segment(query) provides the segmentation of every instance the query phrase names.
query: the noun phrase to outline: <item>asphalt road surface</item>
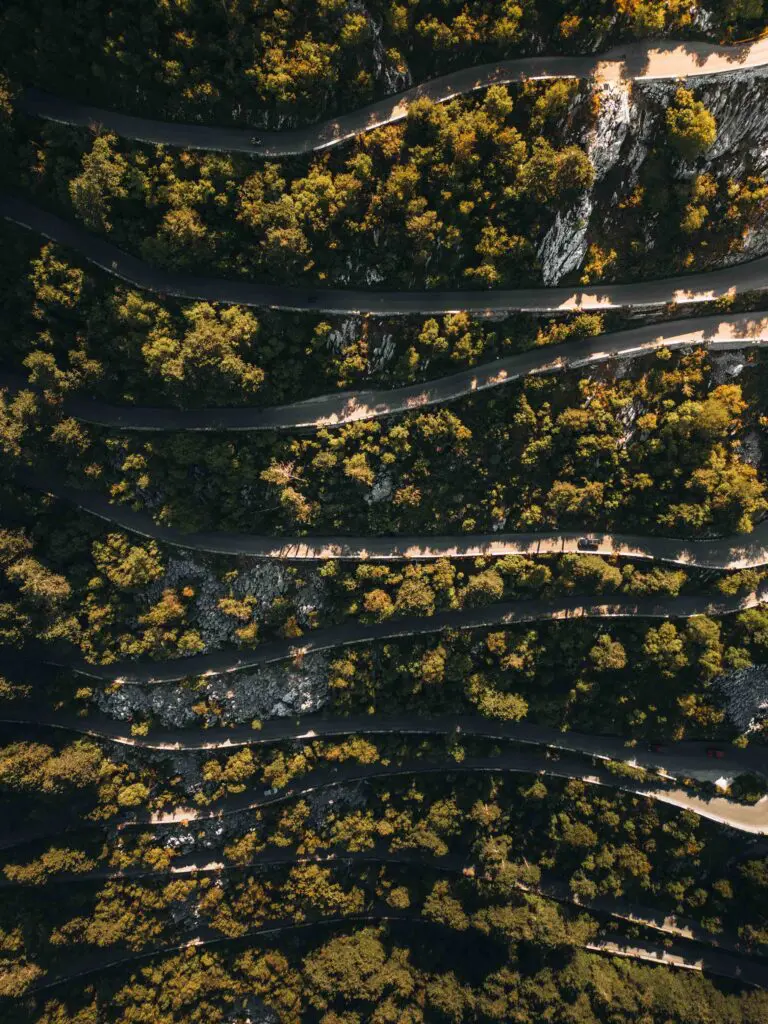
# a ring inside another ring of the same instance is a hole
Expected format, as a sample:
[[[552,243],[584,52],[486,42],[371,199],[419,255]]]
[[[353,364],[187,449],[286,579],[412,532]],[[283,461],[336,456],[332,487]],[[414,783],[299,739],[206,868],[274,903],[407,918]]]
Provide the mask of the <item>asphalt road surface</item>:
[[[290,920],[268,922],[232,940],[211,929],[202,930],[184,942],[134,953],[122,949],[96,951],[72,964],[60,967],[30,987],[29,993],[40,991],[124,964],[144,961],[151,958],[234,941],[239,943],[291,930],[359,923],[405,922],[445,931],[446,926],[429,920],[415,911],[394,912],[388,905],[381,905],[361,914],[312,918],[300,923]],[[667,947],[618,937],[612,940],[595,940],[584,947],[592,952],[630,957],[667,965],[710,973],[730,978],[754,987],[768,988],[768,967],[745,956],[739,956],[716,950],[702,950],[695,946],[680,942]]]
[[[226,815],[248,811],[313,793],[321,789],[360,782],[375,778],[412,775],[484,772],[535,774],[560,778],[579,779],[590,784],[612,788],[665,803],[743,832],[759,835],[768,834],[768,796],[753,805],[738,804],[723,797],[703,798],[659,779],[637,781],[599,766],[589,766],[576,757],[564,756],[554,759],[541,752],[522,751],[486,757],[468,757],[459,762],[448,760],[437,762],[413,760],[394,765],[375,764],[371,765],[345,764],[336,767],[318,769],[276,791],[248,792],[225,798],[210,808],[180,807],[168,812],[141,814],[118,824],[118,828],[155,827],[218,819]]]
[[[74,102],[36,89],[28,89],[21,99],[21,107],[26,113],[64,124],[108,131],[134,140],[193,149],[242,152],[261,157],[281,157],[328,149],[360,134],[404,119],[414,101],[425,98],[438,103],[494,85],[541,79],[572,78],[627,82],[695,78],[755,70],[768,64],[768,41],[764,39],[727,48],[703,42],[662,41],[621,45],[603,54],[579,56],[542,56],[511,59],[458,70],[426,82],[352,112],[306,128],[272,131],[255,128],[230,128],[152,120]]]
[[[662,769],[671,775],[682,776],[704,770],[716,769],[727,777],[749,772],[768,777],[768,746],[751,745],[743,749],[709,740],[663,743],[657,752],[642,745],[630,747],[623,737],[580,733],[527,722],[500,721],[478,715],[458,714],[423,716],[413,713],[336,716],[319,715],[275,718],[263,722],[257,730],[245,724],[229,727],[152,729],[145,735],[132,735],[130,723],[95,712],[83,717],[72,714],[46,712],[34,704],[14,704],[0,710],[0,722],[59,729],[108,740],[122,745],[165,752],[226,750],[290,741],[300,742],[352,735],[438,735],[510,741],[630,763],[649,769]],[[714,758],[709,752],[719,748],[723,757]]]
[[[37,207],[21,197],[4,194],[0,196],[0,216],[74,250],[91,263],[139,288],[161,294],[196,300],[248,306],[349,315],[367,313],[380,315],[445,314],[466,311],[481,315],[509,311],[546,312],[604,310],[614,308],[706,303],[768,288],[768,255],[717,270],[625,284],[594,285],[587,288],[558,287],[511,290],[399,292],[395,291],[316,289],[312,286],[298,287],[180,274],[147,264],[76,224]]]
[[[768,313],[704,316],[681,321],[649,325],[550,347],[538,348],[420,384],[400,388],[338,392],[280,406],[256,410],[248,407],[192,410],[111,405],[86,398],[63,398],[62,413],[88,423],[112,428],[145,431],[228,431],[314,429],[337,427],[357,421],[376,419],[449,402],[535,374],[552,374],[617,359],[638,358],[663,348],[671,350],[700,345],[713,352],[756,348],[768,344]],[[0,386],[14,393],[31,387],[21,374],[0,373]]]
[[[715,617],[756,607],[768,599],[768,582],[759,591],[739,597],[686,596],[591,602],[583,597],[561,597],[550,600],[523,600],[495,603],[482,607],[443,611],[430,616],[403,616],[372,624],[352,622],[308,632],[299,639],[271,641],[250,649],[228,649],[160,661],[131,659],[104,665],[93,664],[72,656],[66,648],[40,646],[28,652],[4,652],[4,663],[45,663],[65,668],[102,683],[155,684],[175,682],[183,679],[232,672],[290,659],[299,660],[312,653],[333,648],[404,636],[432,634],[445,629],[473,629],[548,620],[557,621],[590,618],[687,618],[703,614]]]
[[[106,496],[71,487],[56,479],[54,474],[21,470],[16,473],[18,483],[54,496],[122,529],[181,548],[218,554],[291,561],[319,561],[335,559],[370,561],[412,561],[446,558],[499,557],[518,554],[532,557],[568,553],[589,553],[700,568],[731,570],[768,566],[768,519],[759,523],[751,533],[701,540],[571,531],[540,533],[495,533],[454,536],[427,535],[417,536],[267,536],[226,531],[208,532],[186,532],[156,523],[148,513],[134,510],[125,505],[111,503]],[[703,610],[683,612],[691,598],[676,598],[667,600],[668,614],[703,614]],[[594,614],[626,614],[609,610],[621,607],[622,602],[607,602],[596,607],[608,609]],[[562,617],[581,612],[564,601]],[[464,611],[465,617],[476,613]]]

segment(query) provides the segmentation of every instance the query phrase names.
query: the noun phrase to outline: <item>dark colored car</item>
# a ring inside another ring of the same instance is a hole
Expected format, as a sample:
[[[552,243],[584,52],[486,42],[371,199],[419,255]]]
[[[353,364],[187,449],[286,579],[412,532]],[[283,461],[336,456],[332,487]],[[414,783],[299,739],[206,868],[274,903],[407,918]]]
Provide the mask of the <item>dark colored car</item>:
[[[655,753],[659,753],[662,752],[663,748],[662,744],[658,743],[651,743],[650,746],[650,750]]]
[[[706,752],[707,756],[711,758],[722,759],[725,755],[723,749],[712,748],[708,748]]]
[[[583,551],[597,551],[599,547],[598,542],[583,537],[578,540],[577,545],[578,550]]]

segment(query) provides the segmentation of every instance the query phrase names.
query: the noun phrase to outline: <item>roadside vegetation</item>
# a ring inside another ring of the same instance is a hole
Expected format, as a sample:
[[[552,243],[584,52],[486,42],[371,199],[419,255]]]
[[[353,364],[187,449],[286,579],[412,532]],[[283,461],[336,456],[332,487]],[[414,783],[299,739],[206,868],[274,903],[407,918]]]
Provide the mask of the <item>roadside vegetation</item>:
[[[117,281],[62,247],[5,224],[0,227],[1,372],[0,463],[0,1018],[9,1024],[493,1024],[765,1024],[768,993],[730,981],[588,951],[606,941],[667,947],[672,933],[625,919],[626,903],[688,919],[701,939],[748,956],[768,956],[768,863],[763,842],[618,786],[667,784],[631,758],[687,740],[704,741],[701,766],[675,784],[706,798],[723,790],[746,806],[764,797],[759,755],[768,731],[758,674],[768,660],[767,568],[719,572],[596,555],[586,541],[576,554],[305,563],[201,554],[125,531],[44,493],[62,482],[109,498],[178,531],[236,532],[274,537],[420,537],[555,531],[632,533],[690,541],[753,535],[766,516],[766,358],[760,349],[713,355],[701,347],[538,374],[442,404],[327,430],[147,433],[90,426],[68,413],[66,399],[92,397],[124,406],[266,408],[332,392],[423,383],[515,353],[557,346],[679,316],[679,308],[550,316],[333,317],[177,300]],[[760,33],[766,16],[762,0],[519,0],[138,1],[132,5],[6,0],[0,44],[0,186],[76,222],[150,263],[173,271],[321,288],[484,289],[645,279],[719,267],[754,255],[768,211],[759,132],[738,135],[729,109],[761,110],[764,86],[729,76],[725,107],[707,84],[638,85],[629,96],[573,79],[495,87],[439,105],[419,100],[405,119],[324,153],[276,161],[147,145],[24,117],[17,102],[25,85],[142,116],[264,129],[309,125],[454,69],[534,53],[591,54],[636,38],[729,41]],[[315,716],[473,716],[507,738],[393,732],[317,737]],[[142,739],[239,726],[258,734],[273,719],[306,723],[305,738],[190,751],[149,748]],[[278,644],[285,659],[230,673],[153,684],[151,675],[176,658],[254,652]],[[611,761],[514,742],[515,722],[611,737]],[[537,615],[529,622],[460,629],[461,617],[508,602]],[[50,727],[53,717],[95,726],[116,718],[135,745]],[[737,719],[722,677],[744,670],[758,678]],[[360,642],[307,652],[318,631],[348,627]],[[760,312],[765,296],[751,294],[691,313]],[[427,628],[448,611],[456,628],[386,637],[406,617]],[[629,616],[585,618],[579,608],[622,602]],[[720,756],[744,751],[742,775],[722,781]],[[110,678],[110,670],[146,672],[146,684]],[[576,238],[578,253],[561,274],[555,261]],[[84,664],[104,668],[104,680],[73,671]],[[569,779],[538,772],[568,761]],[[277,922],[291,927],[259,938],[251,932]],[[693,597],[707,614],[677,615]],[[175,947],[118,967],[112,962]],[[47,990],[57,971],[74,978]],[[593,771],[615,786],[583,781]]]
[[[108,133],[80,130],[9,114],[9,150],[17,161],[5,171],[12,186],[157,266],[179,271],[326,287],[419,288],[511,288],[553,281],[566,226],[572,235],[587,226],[585,243],[565,279],[573,283],[659,276],[718,266],[725,257],[737,260],[748,236],[768,210],[768,186],[756,160],[745,155],[730,165],[723,154],[708,158],[717,137],[717,121],[693,90],[671,86],[661,93],[634,88],[642,139],[630,139],[610,156],[614,98],[585,82],[565,79],[491,88],[440,105],[421,98],[410,107],[406,120],[362,135],[323,155],[254,162],[252,157],[136,144]],[[737,82],[726,85],[733,102],[762,102]],[[739,146],[746,151],[758,143],[746,137]]]
[[[288,6],[264,2],[198,0],[192,5],[170,5],[157,0],[143,0],[130,12],[99,3],[74,10],[59,0],[10,0],[5,9],[0,63],[25,83],[141,115],[198,121],[263,125],[303,124],[356,107],[450,69],[538,51],[539,40],[548,39],[548,52],[579,53],[603,49],[618,41],[649,36],[739,38],[762,22],[763,0],[717,0],[712,4],[674,0],[601,0],[597,3],[531,0],[494,4],[484,0],[414,0],[408,3],[380,0],[351,7],[337,0],[322,0],[318,5],[301,0]]]

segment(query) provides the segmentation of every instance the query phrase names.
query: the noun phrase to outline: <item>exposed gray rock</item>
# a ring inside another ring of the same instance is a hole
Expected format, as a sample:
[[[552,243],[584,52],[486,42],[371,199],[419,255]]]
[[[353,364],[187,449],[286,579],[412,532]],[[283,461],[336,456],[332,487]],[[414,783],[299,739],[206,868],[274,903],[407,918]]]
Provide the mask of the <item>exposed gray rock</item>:
[[[743,245],[741,254],[742,258],[755,258],[768,252],[768,223],[764,223],[748,228],[743,240]]]
[[[623,83],[606,82],[597,87],[600,107],[595,126],[590,132],[586,141],[586,149],[595,170],[596,181],[600,182],[614,166],[618,160],[632,120],[632,111],[629,88]]]
[[[756,730],[768,720],[768,665],[759,664],[728,673],[718,678],[716,685],[727,700],[726,710],[729,719],[742,733]]]
[[[713,28],[713,23],[714,15],[712,11],[696,4],[691,4],[691,13],[692,19],[691,24],[693,28],[702,33],[710,32]]]
[[[350,317],[340,321],[327,335],[327,345],[332,352],[338,355],[347,347],[352,343],[358,339],[362,328],[362,321],[358,318],[354,317]]]
[[[390,94],[399,92],[409,88],[412,84],[412,76],[406,64],[402,69],[395,66],[390,59],[381,37],[383,22],[372,15],[362,0],[350,0],[347,7],[353,11],[358,11],[366,15],[373,37],[373,48],[372,52],[374,68],[374,77],[383,83],[386,93]]]
[[[378,268],[374,267],[370,267],[365,270],[365,280],[367,285],[369,286],[380,283],[385,280],[385,274]]]
[[[374,482],[369,492],[364,497],[365,502],[369,505],[391,500],[390,499],[394,489],[394,483],[392,477],[384,471]]]
[[[695,87],[696,94],[716,119],[718,136],[709,151],[697,162],[680,164],[678,171],[680,179],[688,179],[700,172],[704,163],[710,171],[718,175],[742,175],[748,168],[763,171],[768,165],[768,69],[752,69],[748,71],[734,71],[714,81],[708,78],[697,84],[695,79],[687,81],[686,87]],[[635,83],[633,97],[637,110],[636,121],[631,125],[633,135],[648,141],[655,132],[662,129],[666,109],[674,99],[679,83],[667,81]]]
[[[305,798],[310,807],[309,825],[315,830],[322,833],[330,815],[342,815],[365,808],[366,800],[363,783],[349,785],[318,789]]]
[[[179,752],[170,757],[169,777],[179,776],[182,780],[184,791],[189,797],[203,790],[205,784],[201,770],[202,761],[205,757],[195,753]],[[164,753],[160,754],[153,752],[149,760],[169,757]]]
[[[640,180],[642,166],[653,148],[666,145],[666,110],[673,101],[681,83],[665,80],[633,83],[630,89],[619,83],[604,83],[598,86],[601,106],[597,122],[583,143],[596,169],[596,183],[592,193],[592,223],[602,225],[601,235],[609,236],[620,199],[630,193]],[[694,90],[714,116],[717,124],[717,138],[707,154],[694,161],[676,160],[675,179],[684,183],[705,172],[721,180],[726,177],[738,179],[768,171],[768,68],[735,71],[719,77],[686,80],[685,86]],[[731,253],[719,261],[719,265],[733,264],[768,253],[768,224],[760,224],[749,229]],[[664,225],[658,218],[648,218],[641,224],[644,247],[649,253],[663,237]],[[554,280],[551,270],[545,278],[547,284]]]
[[[197,717],[190,706],[200,700],[201,694],[184,686],[171,684],[156,687],[122,686],[111,691],[98,689],[95,693],[95,701],[100,711],[120,721],[142,720],[150,716],[164,726],[179,728],[193,725]]]
[[[748,71],[735,71],[716,81],[705,79],[696,91],[717,121],[717,139],[705,158],[710,162],[726,158],[730,174],[744,170],[751,159],[755,159],[757,168],[761,170],[768,166],[768,106],[766,102],[768,95],[768,68],[759,68]]]
[[[616,417],[619,424],[624,428],[621,436],[617,441],[617,446],[624,447],[631,441],[636,432],[636,420],[645,413],[645,408],[642,402],[637,398],[627,404],[617,412]]]
[[[277,1013],[264,1004],[257,996],[248,996],[242,1008],[234,1010],[221,1020],[226,1024],[279,1024],[280,1019]]]
[[[743,237],[739,248],[724,257],[720,263],[725,266],[739,263],[768,254],[768,222],[764,222],[748,228]]]
[[[563,277],[582,263],[587,250],[587,235],[592,208],[592,201],[589,195],[585,193],[573,208],[564,212],[558,212],[554,223],[542,240],[536,253],[542,268],[542,276],[543,284],[548,286],[557,284]]]
[[[582,142],[595,171],[596,187],[616,165],[620,158],[631,127],[638,128],[632,122],[638,120],[638,112],[631,102],[630,90],[625,83],[603,82],[596,86],[600,104],[596,121]],[[590,219],[593,213],[594,203],[592,194],[584,194],[570,210],[558,212],[554,223],[540,242],[537,253],[542,269],[542,281],[546,286],[554,285],[582,263],[586,253]],[[639,165],[646,153],[637,152],[632,160]]]
[[[742,373],[745,367],[744,354],[738,351],[733,352],[711,353],[710,358],[712,366],[711,381],[716,386],[732,382]]]
[[[172,554],[168,557],[166,574],[145,589],[141,596],[148,607],[158,602],[167,588],[180,589],[190,584],[195,591],[190,622],[199,632],[207,650],[216,649],[235,642],[235,633],[244,623],[222,611],[218,605],[222,598],[231,597],[240,600],[250,597],[255,599],[252,619],[257,619],[269,606],[273,600],[288,591],[290,579],[284,567],[275,561],[241,562],[235,573],[229,573],[227,581],[220,579],[211,562],[199,555],[186,552],[181,555]]]
[[[396,344],[392,333],[383,332],[377,344],[371,353],[368,369],[369,374],[380,373],[392,360],[396,351]]]
[[[738,453],[741,460],[745,463],[754,467],[758,467],[762,460],[762,452],[759,435],[754,431],[750,431],[740,440]]]
[[[123,686],[111,692],[96,690],[95,698],[99,709],[114,718],[125,721],[150,717],[161,726],[179,728],[188,727],[199,722],[200,715],[192,708],[206,698],[214,705],[223,709],[220,718],[222,724],[238,724],[278,717],[313,713],[321,710],[327,700],[327,654],[320,652],[308,656],[299,663],[287,662],[261,667],[255,671],[206,677],[203,687],[192,681],[186,684],[166,684],[154,686]],[[216,716],[210,715],[204,719],[208,725],[216,724]]]

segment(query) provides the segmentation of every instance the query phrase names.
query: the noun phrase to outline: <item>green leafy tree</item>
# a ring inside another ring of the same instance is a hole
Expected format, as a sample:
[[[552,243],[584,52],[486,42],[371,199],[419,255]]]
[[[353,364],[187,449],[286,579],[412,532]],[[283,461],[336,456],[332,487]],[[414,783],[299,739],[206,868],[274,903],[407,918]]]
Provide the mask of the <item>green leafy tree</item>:
[[[118,142],[116,135],[98,135],[94,140],[90,151],[82,156],[82,173],[69,182],[70,197],[75,211],[89,228],[105,231],[109,231],[112,227],[110,219],[113,200],[126,198],[128,194],[127,182],[130,178],[128,162],[116,149]]]
[[[95,541],[93,545],[93,559],[97,567],[113,585],[122,590],[129,590],[145,586],[161,577],[164,571],[158,546],[152,541],[146,542],[142,545],[132,544],[124,534],[110,533],[104,541]]]
[[[662,676],[670,679],[689,664],[683,640],[673,622],[665,621],[657,628],[651,628],[647,631],[643,646],[643,652],[656,667]]]
[[[601,633],[597,639],[596,643],[589,652],[590,658],[596,670],[601,672],[606,671],[619,671],[627,666],[627,655],[624,647],[620,642],[613,640],[607,633]]]
[[[717,127],[715,119],[702,102],[697,100],[689,89],[679,88],[676,93],[674,102],[666,110],[666,122],[668,137],[671,144],[684,159],[694,159],[707,151],[714,144],[717,134]]]
[[[164,322],[150,332],[142,350],[148,371],[162,380],[175,397],[187,397],[191,389],[205,395],[206,401],[212,402],[219,393],[223,398],[234,388],[246,395],[255,395],[264,383],[266,373],[251,361],[259,334],[259,323],[251,311],[235,306],[215,308],[206,303],[197,303],[184,310],[187,330],[180,336],[172,323]]]

